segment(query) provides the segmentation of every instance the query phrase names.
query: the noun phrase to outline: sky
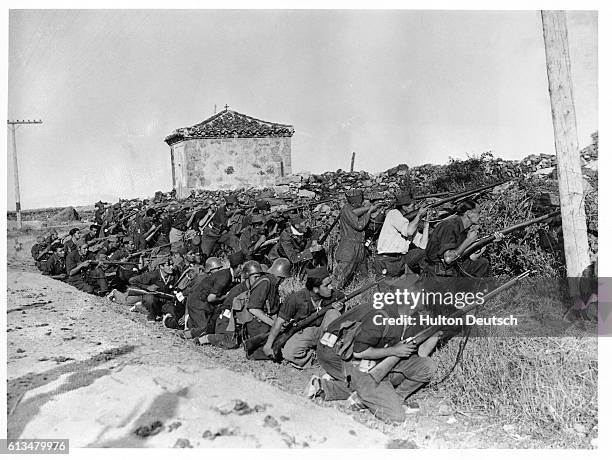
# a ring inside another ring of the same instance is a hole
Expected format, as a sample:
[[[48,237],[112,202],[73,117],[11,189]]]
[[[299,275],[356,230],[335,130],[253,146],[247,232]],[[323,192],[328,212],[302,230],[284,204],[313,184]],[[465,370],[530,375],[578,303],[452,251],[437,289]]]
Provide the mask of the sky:
[[[350,167],[351,152],[356,152],[355,169],[378,172],[402,163],[414,166],[426,163],[442,164],[453,158],[490,151],[505,159],[519,159],[532,153],[555,153],[540,15],[538,11],[455,11],[257,10],[13,10],[9,12],[8,119],[42,119],[44,124],[20,126],[16,132],[22,209],[83,204],[146,196],[171,189],[170,150],[163,140],[172,130],[201,122],[228,103],[230,109],[268,121],[293,125],[292,152],[293,171],[320,172]],[[578,134],[581,147],[590,144],[590,134],[598,129],[597,13],[571,11],[567,18]],[[11,135],[7,139],[7,209],[15,209]]]

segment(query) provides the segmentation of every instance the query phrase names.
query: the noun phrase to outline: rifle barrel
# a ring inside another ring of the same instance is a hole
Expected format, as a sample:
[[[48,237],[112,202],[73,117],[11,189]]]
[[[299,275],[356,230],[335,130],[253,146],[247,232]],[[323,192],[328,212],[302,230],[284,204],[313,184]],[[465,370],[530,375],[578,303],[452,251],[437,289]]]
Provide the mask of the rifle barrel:
[[[389,356],[381,361],[375,366],[369,372],[373,379],[378,383],[383,380],[402,358],[395,356]],[[512,286],[529,275],[530,271],[528,270],[508,281],[492,291],[486,294],[482,297],[486,301]],[[443,325],[430,326],[421,331],[409,340],[417,345],[419,345],[439,331],[446,327]],[[449,316],[452,317],[461,317],[481,306],[483,304],[473,305],[463,309],[459,309]]]

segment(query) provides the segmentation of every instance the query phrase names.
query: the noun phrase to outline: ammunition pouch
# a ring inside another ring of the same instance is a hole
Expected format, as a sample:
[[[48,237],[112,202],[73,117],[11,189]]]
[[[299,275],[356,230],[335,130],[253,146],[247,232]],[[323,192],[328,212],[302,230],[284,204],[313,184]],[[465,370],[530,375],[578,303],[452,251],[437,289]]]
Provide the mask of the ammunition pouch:
[[[405,262],[404,255],[400,254],[376,254],[373,261],[373,268],[376,274],[395,277],[403,275]]]

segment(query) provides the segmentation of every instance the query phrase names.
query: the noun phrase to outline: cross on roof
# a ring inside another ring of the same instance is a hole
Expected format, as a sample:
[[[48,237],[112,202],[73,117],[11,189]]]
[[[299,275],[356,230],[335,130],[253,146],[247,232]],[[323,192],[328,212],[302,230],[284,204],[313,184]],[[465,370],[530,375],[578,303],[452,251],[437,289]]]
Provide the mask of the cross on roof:
[[[229,107],[226,103],[225,105],[225,109],[226,111],[230,108]]]

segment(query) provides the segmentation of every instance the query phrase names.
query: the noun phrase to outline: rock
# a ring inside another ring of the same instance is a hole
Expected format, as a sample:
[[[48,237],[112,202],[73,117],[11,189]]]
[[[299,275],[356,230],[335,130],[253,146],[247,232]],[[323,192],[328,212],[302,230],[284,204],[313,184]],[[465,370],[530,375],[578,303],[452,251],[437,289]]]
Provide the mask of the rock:
[[[48,222],[68,222],[79,221],[80,219],[79,215],[73,207],[67,207],[60,211],[54,215],[48,218]]]
[[[308,190],[303,190],[303,189],[298,191],[298,197],[302,197],[314,199],[316,197],[316,193]]]
[[[156,435],[163,430],[163,423],[160,421],[155,421],[148,425],[143,425],[137,428],[134,433],[140,437],[147,437]]]
[[[390,439],[385,446],[385,448],[390,449],[418,449],[419,447],[414,441],[405,439]]]
[[[438,415],[443,416],[448,416],[453,414],[452,410],[450,406],[446,404],[443,404],[439,406],[438,411]]]
[[[448,424],[453,424],[457,423],[457,419],[454,417],[452,416],[448,418],[446,422]]]
[[[18,348],[16,351],[16,353],[25,353],[26,350],[22,349],[23,348]]]
[[[173,448],[193,448],[193,447],[188,439],[182,438],[178,438]]]
[[[272,416],[271,415],[267,415],[264,419],[264,425],[265,427],[274,428],[278,427],[280,425],[278,421]]]
[[[502,428],[505,432],[510,433],[511,433],[515,431],[516,429],[515,425],[507,424],[505,426],[504,424]]]
[[[576,423],[573,425],[573,429],[577,432],[583,434],[587,433],[588,430],[586,426],[580,423]]]
[[[534,175],[541,176],[545,176],[553,173],[556,168],[552,167],[547,167],[549,168],[545,168],[537,170],[534,173]]]

